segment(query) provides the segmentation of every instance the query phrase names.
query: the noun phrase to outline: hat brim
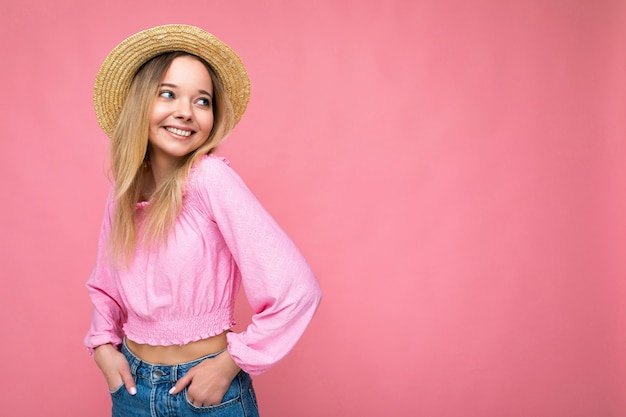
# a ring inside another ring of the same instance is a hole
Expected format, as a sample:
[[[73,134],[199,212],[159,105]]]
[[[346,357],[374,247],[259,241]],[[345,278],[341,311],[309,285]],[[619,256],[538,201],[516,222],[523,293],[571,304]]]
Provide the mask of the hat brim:
[[[157,56],[167,52],[182,51],[198,56],[207,62],[221,82],[225,92],[232,104],[236,124],[240,120],[246,109],[250,95],[250,81],[246,70],[239,56],[229,47],[213,35],[197,27],[185,25],[172,24],[160,26],[145,30],[128,37],[112,50],[101,66],[94,85],[93,101],[97,120],[104,132],[111,137],[135,74],[144,63]]]

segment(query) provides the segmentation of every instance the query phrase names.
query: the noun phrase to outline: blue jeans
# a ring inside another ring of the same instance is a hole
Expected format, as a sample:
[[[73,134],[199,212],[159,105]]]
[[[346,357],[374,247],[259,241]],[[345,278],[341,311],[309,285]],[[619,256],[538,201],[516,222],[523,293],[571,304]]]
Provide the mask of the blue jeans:
[[[194,405],[188,399],[186,388],[176,395],[172,395],[168,392],[178,379],[185,375],[193,367],[198,365],[201,361],[215,357],[218,353],[212,354],[188,363],[173,365],[157,365],[145,362],[131,353],[124,342],[122,352],[128,360],[132,374],[137,386],[137,394],[133,396],[128,393],[124,385],[111,393],[112,401],[112,417],[165,417],[173,416],[182,417],[204,415],[215,417],[258,417],[257,403],[250,376],[242,371],[236,376],[226,393],[221,404],[204,407]]]

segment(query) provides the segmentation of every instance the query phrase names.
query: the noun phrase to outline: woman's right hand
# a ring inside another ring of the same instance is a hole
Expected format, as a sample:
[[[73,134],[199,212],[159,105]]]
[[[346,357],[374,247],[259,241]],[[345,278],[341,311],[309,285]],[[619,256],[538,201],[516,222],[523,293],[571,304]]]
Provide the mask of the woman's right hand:
[[[112,392],[124,385],[129,394],[136,395],[136,385],[130,371],[130,367],[125,356],[120,352],[111,344],[105,344],[95,348],[94,353],[94,359],[104,376],[110,392]]]

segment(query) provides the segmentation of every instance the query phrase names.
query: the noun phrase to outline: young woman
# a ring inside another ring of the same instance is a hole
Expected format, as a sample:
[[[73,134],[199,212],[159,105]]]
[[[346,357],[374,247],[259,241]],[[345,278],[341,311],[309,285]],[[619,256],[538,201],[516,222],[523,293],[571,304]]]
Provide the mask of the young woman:
[[[249,79],[240,58],[226,45],[200,28],[182,25],[166,25],[142,31],[121,42],[108,56],[97,75],[94,91],[94,105],[100,125],[111,139],[112,186],[106,204],[96,265],[86,285],[93,303],[92,325],[84,341],[104,375],[112,395],[113,416],[183,416],[212,411],[214,416],[258,416],[256,400],[249,375],[262,373],[286,355],[302,334],[319,304],[321,292],[313,273],[295,245],[268,214],[224,159],[212,153],[243,115],[249,99]],[[254,313],[250,326],[241,333],[232,332],[234,304],[241,282]]]

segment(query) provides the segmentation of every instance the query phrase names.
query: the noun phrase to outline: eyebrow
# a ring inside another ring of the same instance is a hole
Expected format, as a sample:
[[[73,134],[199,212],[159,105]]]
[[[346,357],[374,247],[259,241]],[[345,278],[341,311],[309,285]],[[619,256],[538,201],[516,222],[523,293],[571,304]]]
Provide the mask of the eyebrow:
[[[161,87],[178,88],[179,87],[175,84],[167,83],[164,83],[160,84],[160,88]],[[211,97],[213,95],[205,90],[202,89],[198,90],[199,93]]]

